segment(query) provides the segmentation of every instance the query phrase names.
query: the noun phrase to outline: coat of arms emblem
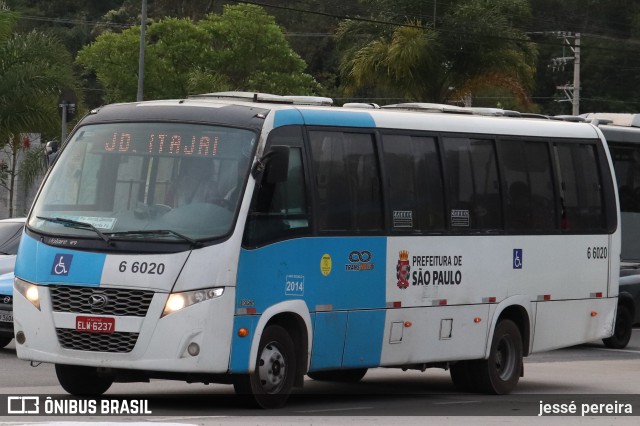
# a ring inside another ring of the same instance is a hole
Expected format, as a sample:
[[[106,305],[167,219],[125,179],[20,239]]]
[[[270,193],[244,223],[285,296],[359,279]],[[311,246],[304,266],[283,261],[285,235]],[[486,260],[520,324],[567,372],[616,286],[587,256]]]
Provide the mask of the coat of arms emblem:
[[[397,286],[401,289],[406,289],[409,285],[410,268],[409,259],[409,252],[405,250],[399,251],[399,258],[397,266]]]

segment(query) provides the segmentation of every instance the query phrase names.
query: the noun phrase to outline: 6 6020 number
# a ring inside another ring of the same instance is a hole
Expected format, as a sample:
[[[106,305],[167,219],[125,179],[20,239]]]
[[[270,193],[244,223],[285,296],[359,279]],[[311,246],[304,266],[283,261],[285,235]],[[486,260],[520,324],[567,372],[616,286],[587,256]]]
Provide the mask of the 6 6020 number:
[[[122,261],[119,266],[119,271],[122,273],[129,271],[132,273],[151,274],[162,275],[165,270],[165,263],[147,262],[132,262],[130,266],[127,261]]]
[[[608,252],[607,247],[588,247],[587,252],[587,258],[590,259],[607,259],[608,255]]]

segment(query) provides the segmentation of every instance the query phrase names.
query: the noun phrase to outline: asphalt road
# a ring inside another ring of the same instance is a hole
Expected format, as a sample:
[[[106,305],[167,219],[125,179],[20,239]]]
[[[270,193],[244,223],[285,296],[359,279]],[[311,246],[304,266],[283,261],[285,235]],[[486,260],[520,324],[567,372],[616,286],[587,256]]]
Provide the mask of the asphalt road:
[[[492,396],[457,392],[452,384],[448,372],[438,369],[405,372],[395,369],[373,369],[357,384],[338,384],[306,380],[304,388],[296,391],[284,409],[266,411],[246,408],[229,385],[208,385],[156,380],[149,383],[114,384],[104,397],[115,399],[140,400],[147,404],[151,413],[138,416],[127,414],[112,416],[0,416],[0,424],[16,424],[54,422],[59,426],[65,421],[82,422],[151,422],[162,424],[183,423],[196,425],[235,424],[331,424],[339,425],[382,424],[424,424],[425,420],[453,424],[485,424],[508,423],[521,424],[539,420],[542,404],[564,404],[566,409],[573,401],[577,412],[574,417],[552,416],[548,412],[544,423],[570,424],[585,419],[580,413],[586,407],[586,416],[597,424],[637,424],[640,413],[640,329],[635,329],[630,345],[625,350],[608,350],[599,342],[533,355],[525,359],[525,374],[514,393],[506,396]],[[52,365],[44,364],[34,367],[16,357],[12,342],[6,349],[0,349],[0,396],[6,399],[8,395],[63,395]],[[634,417],[622,416],[630,407]],[[594,416],[593,404],[598,404],[598,416]]]

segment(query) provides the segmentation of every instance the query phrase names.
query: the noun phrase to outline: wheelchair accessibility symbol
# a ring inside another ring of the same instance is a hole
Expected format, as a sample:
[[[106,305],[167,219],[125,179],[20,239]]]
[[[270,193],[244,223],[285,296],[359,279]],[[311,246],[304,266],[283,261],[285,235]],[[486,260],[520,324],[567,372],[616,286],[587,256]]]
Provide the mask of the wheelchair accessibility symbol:
[[[513,269],[522,269],[523,257],[523,250],[521,249],[514,249],[513,252]]]
[[[73,255],[67,254],[56,254],[52,267],[51,274],[58,276],[68,276],[70,269]]]

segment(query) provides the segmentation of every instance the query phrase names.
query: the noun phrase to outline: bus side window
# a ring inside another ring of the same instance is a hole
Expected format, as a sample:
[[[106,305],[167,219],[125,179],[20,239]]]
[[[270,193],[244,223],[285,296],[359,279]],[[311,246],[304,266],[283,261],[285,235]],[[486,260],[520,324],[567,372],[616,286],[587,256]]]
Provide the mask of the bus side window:
[[[382,138],[383,142],[384,159],[392,222],[392,228],[394,232],[425,232],[444,229],[445,225],[444,214],[444,194],[441,169],[435,137],[429,137],[385,134]]]
[[[461,231],[468,230],[495,230],[502,229],[502,211],[495,150],[492,140],[465,138],[443,138],[443,144],[445,153],[447,184],[451,214],[450,221],[452,229]]]
[[[507,230],[526,232],[546,231],[556,229],[556,210],[553,183],[552,169],[547,141],[499,140],[498,149],[501,168],[501,175],[504,180],[505,196],[505,223]]]
[[[563,230],[568,232],[593,231],[605,231],[605,219],[603,207],[603,196],[600,181],[600,176],[595,149],[595,145],[572,143],[556,143],[555,150],[560,185],[561,197],[563,211],[561,221]]]
[[[313,159],[318,218],[318,226],[321,231],[380,231],[383,227],[383,217],[380,178],[372,133],[352,133],[332,131],[309,131]]]
[[[288,176],[287,181],[275,183],[269,183],[264,180],[256,187],[246,225],[243,243],[246,246],[256,246],[297,236],[306,235],[309,230],[309,222],[302,157],[302,149],[298,146],[290,146]],[[301,130],[296,127],[285,127],[274,130],[269,140],[269,145],[300,145],[302,140]]]

